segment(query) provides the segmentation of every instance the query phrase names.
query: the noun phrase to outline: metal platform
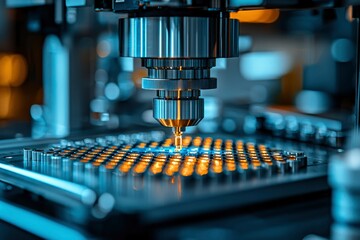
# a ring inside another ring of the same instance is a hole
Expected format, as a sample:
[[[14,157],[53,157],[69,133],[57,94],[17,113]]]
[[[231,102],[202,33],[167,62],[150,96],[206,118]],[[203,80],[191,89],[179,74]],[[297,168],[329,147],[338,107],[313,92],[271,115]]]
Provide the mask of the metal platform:
[[[258,136],[242,138],[231,136],[212,137],[208,136],[189,136],[184,139],[185,147],[179,152],[175,151],[171,138],[167,138],[163,132],[152,132],[148,133],[122,134],[107,136],[92,136],[62,140],[18,141],[9,141],[0,148],[0,181],[16,189],[17,194],[4,193],[2,198],[6,204],[14,204],[22,209],[34,211],[33,205],[37,202],[46,203],[47,209],[34,208],[48,218],[85,229],[96,234],[103,234],[104,231],[115,235],[119,233],[132,235],[139,226],[145,227],[162,224],[170,221],[262,204],[283,199],[325,191],[328,187],[326,177],[328,155],[339,150]],[[29,194],[37,197],[37,201],[23,201],[18,199],[21,194]],[[94,224],[99,226],[93,229]],[[113,228],[115,222],[117,227]]]

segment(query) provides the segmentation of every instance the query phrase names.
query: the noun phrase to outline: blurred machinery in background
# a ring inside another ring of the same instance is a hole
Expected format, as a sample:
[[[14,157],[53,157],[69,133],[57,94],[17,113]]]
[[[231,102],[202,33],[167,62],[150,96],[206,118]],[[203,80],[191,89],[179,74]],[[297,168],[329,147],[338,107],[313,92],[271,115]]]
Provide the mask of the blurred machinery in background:
[[[265,1],[249,0],[146,0],[142,1],[126,0],[26,0],[7,0],[0,3],[0,118],[1,122],[0,167],[0,207],[8,210],[0,213],[0,232],[4,232],[4,238],[66,238],[73,239],[150,237],[156,239],[210,239],[214,238],[237,239],[279,239],[292,236],[296,239],[316,239],[316,235],[336,239],[355,239],[359,237],[357,191],[358,163],[359,91],[353,90],[359,88],[359,1],[353,0],[269,0]],[[332,203],[327,178],[328,165],[330,186],[334,188]],[[349,140],[349,131],[355,128],[353,140]],[[171,137],[170,130],[159,125],[171,128],[176,137]],[[11,228],[8,223],[26,231]],[[332,204],[333,223],[330,211]]]
[[[209,118],[204,121],[211,124],[200,125],[195,129],[201,132],[215,132],[219,130],[233,133],[250,132],[255,130],[253,117],[233,112],[254,104],[264,106],[271,104],[293,105],[295,109],[288,112],[291,117],[294,111],[312,115],[334,114],[341,127],[323,126],[312,126],[322,131],[324,127],[341,135],[349,128],[352,109],[353,84],[341,84],[341,78],[352,78],[355,61],[354,27],[345,8],[293,11],[281,13],[277,10],[256,10],[231,13],[231,18],[239,20],[243,23],[238,41],[220,45],[232,47],[236,53],[241,52],[240,58],[218,59],[215,69],[211,70],[213,77],[220,78],[217,82],[218,90],[205,91],[205,105]],[[33,84],[38,98],[30,101],[37,104],[32,107],[31,114],[35,127],[32,136],[37,137],[46,136],[66,136],[72,131],[87,129],[92,125],[110,128],[126,127],[134,123],[157,126],[152,118],[151,92],[141,90],[141,79],[147,76],[138,59],[118,58],[119,50],[122,56],[142,57],[148,59],[149,56],[142,56],[137,44],[125,35],[124,41],[118,38],[118,18],[116,14],[104,12],[94,13],[88,2],[67,2],[70,8],[60,4],[40,6],[54,12],[56,19],[45,21],[48,13],[39,13],[28,8],[17,8],[14,13],[23,11],[22,25],[28,27],[22,31],[33,32],[29,36],[38,36],[35,44],[41,47],[44,43],[43,57],[33,54],[25,57],[31,62],[35,56],[48,65],[43,71],[32,65],[29,71],[35,72],[39,80],[43,79],[45,88],[57,89],[42,91],[41,86]],[[160,101],[164,103],[163,109],[171,109],[165,114],[173,114],[172,118],[183,118],[176,115],[175,102],[169,98],[165,101],[161,97],[154,100],[155,118],[166,125],[173,126],[175,122],[169,117],[159,117],[165,112],[157,110],[161,107]],[[203,105],[201,100],[181,101],[182,105],[186,103],[196,116],[190,116],[194,122],[183,119],[183,123],[193,125],[203,118]],[[156,89],[160,89],[158,78],[152,76],[154,70],[150,70],[150,78],[144,81],[146,89],[148,84],[157,84]],[[287,120],[278,120],[278,126],[266,130],[275,131],[285,131]],[[210,57],[235,56],[233,52],[229,55],[225,50],[217,50],[221,53]],[[8,7],[18,7],[25,6],[17,2],[7,1]],[[67,55],[74,52],[78,60],[71,56],[73,63],[69,63]],[[68,79],[59,81],[64,85],[58,86],[50,82],[60,82],[55,78]],[[158,47],[156,55],[167,54]],[[71,100],[71,96],[78,98],[79,94],[85,94],[78,100]],[[201,41],[214,41],[210,44],[217,44],[218,39]],[[42,97],[44,91],[44,106],[40,105]],[[62,60],[68,66],[60,68]],[[218,115],[214,121],[210,120],[212,115]],[[82,50],[76,44],[83,46],[84,52],[77,52]],[[179,46],[180,51],[188,51],[183,47]],[[303,122],[289,123],[297,126]],[[18,115],[15,119],[27,119]],[[270,119],[267,126],[274,125]],[[98,9],[107,9],[98,4]],[[44,40],[45,35],[49,35],[49,40]],[[194,70],[183,70],[181,74]],[[164,77],[172,83],[174,79]],[[336,96],[340,101],[332,101]],[[81,63],[85,58],[88,64]],[[268,36],[263,38],[263,31]],[[59,74],[55,69],[62,69]],[[191,80],[193,74],[188,73]],[[121,12],[121,7],[115,11]],[[256,110],[254,114],[258,118]]]
[[[333,189],[332,198],[332,213],[334,220],[331,231],[333,239],[355,239],[360,238],[358,224],[359,220],[358,216],[359,202],[358,203],[359,193],[359,184],[355,180],[360,176],[359,169],[359,140],[355,134],[353,134],[353,140],[349,146],[348,150],[344,153],[333,156],[329,165],[329,183]]]

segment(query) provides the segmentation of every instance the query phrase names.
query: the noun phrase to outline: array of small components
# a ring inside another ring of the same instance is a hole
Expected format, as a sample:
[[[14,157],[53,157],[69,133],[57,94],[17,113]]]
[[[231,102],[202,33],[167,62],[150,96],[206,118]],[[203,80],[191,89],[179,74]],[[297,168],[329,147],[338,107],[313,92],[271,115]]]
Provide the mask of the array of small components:
[[[280,174],[295,173],[307,166],[307,158],[303,151],[285,151],[278,149],[272,149],[264,145],[241,140],[204,138],[187,136],[183,138],[182,150],[176,151],[173,138],[168,138],[161,141],[120,141],[115,137],[109,136],[105,138],[91,139],[85,139],[81,141],[63,141],[46,149],[24,149],[24,167],[37,172],[92,186],[92,183],[86,183],[85,175],[100,176],[105,173],[114,176],[158,176],[163,177],[200,178],[224,175],[243,175],[247,178],[271,176]]]

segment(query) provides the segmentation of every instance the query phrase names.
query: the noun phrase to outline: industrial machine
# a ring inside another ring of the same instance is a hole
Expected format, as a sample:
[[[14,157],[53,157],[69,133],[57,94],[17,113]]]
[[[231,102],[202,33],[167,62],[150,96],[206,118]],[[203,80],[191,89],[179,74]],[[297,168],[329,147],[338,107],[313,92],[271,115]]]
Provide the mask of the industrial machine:
[[[7,0],[3,8],[26,29],[15,30],[21,47],[32,38],[34,49],[20,50],[28,61],[29,80],[41,72],[43,101],[33,101],[30,111],[32,120],[31,137],[23,134],[1,140],[0,151],[0,238],[91,239],[146,238],[163,239],[286,239],[355,239],[360,238],[356,213],[358,207],[356,178],[359,173],[357,160],[360,91],[353,91],[359,87],[359,36],[354,36],[359,29],[359,1],[309,0],[265,0],[191,0],[109,0],[23,1]],[[288,43],[294,57],[281,53],[262,52],[252,56],[251,45],[257,45],[251,35],[259,35],[260,43]],[[293,86],[297,86],[296,102],[292,107],[271,105],[271,96],[281,95],[285,103],[291,94],[295,95]],[[253,26],[242,26],[241,21],[274,23],[282,13],[277,30],[261,27],[252,33]],[[329,169],[330,183],[335,189],[333,211],[335,222],[331,231],[331,192],[327,181],[329,158],[334,160]],[[0,71],[8,58],[15,73],[19,55],[0,55]],[[252,86],[235,82],[234,78],[242,78],[263,83]],[[251,101],[241,104],[238,97],[241,91],[249,92]],[[316,33],[327,50],[322,53],[316,46]],[[299,38],[304,36],[309,52],[299,47]],[[299,69],[298,56],[306,56],[305,67]],[[150,110],[148,104],[154,93],[140,89],[157,91]],[[153,122],[152,117],[164,127],[172,128],[173,136],[164,128]],[[259,12],[265,11],[265,18],[250,18]],[[282,84],[282,94],[269,89],[279,88],[277,84]],[[201,98],[207,91],[218,87],[206,97]],[[348,137],[351,129],[355,129],[352,140]],[[41,49],[42,58],[32,52]],[[353,149],[348,152],[346,145],[349,141]],[[268,79],[282,79],[269,84]],[[249,30],[245,37],[242,27]],[[347,159],[342,166],[342,158]]]

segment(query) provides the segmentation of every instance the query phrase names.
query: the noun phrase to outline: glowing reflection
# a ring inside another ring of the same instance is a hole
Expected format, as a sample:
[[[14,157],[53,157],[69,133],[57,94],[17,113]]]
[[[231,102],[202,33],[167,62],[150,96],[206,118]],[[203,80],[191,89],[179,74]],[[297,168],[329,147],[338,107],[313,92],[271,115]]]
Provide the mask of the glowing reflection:
[[[142,161],[140,162],[135,166],[134,171],[135,173],[140,174],[145,172],[147,168],[148,164],[148,162],[144,162]]]
[[[194,171],[196,160],[196,158],[191,156],[187,156],[185,159],[185,160],[180,171],[180,174],[185,177],[192,176]]]
[[[165,170],[165,174],[168,176],[172,176],[179,171],[180,162],[176,161],[170,161]]]
[[[155,175],[158,174],[160,174],[163,170],[164,164],[165,166],[165,161],[162,161],[156,160],[152,165],[150,168],[150,172]]]
[[[128,173],[130,171],[131,167],[133,164],[134,163],[130,162],[125,161],[121,166],[120,164],[119,171],[123,173]]]
[[[199,163],[201,164],[198,164],[196,168],[196,172],[199,176],[203,176],[208,174],[208,164],[204,163]]]
[[[232,172],[236,170],[236,164],[234,162],[230,162],[226,164],[227,171],[228,171]]]
[[[223,163],[221,159],[215,159],[217,158],[213,159],[211,167],[211,169],[214,173],[218,173],[216,174],[222,173],[223,169]]]

